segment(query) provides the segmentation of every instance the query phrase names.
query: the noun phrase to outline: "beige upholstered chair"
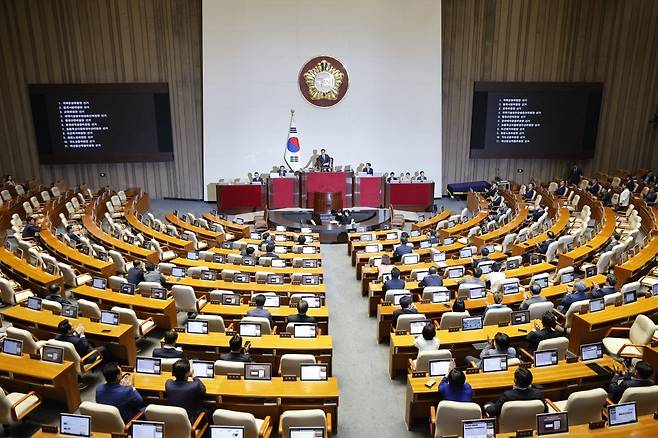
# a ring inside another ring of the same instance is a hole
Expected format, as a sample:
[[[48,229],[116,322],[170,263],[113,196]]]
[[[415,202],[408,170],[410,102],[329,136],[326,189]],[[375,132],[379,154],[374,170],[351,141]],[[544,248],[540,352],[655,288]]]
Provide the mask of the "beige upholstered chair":
[[[413,298],[411,292],[407,290],[401,289],[391,289],[386,291],[384,299],[384,302],[391,303],[393,303],[396,295],[407,295]]]
[[[79,407],[81,415],[86,415],[91,417],[91,426],[92,432],[107,433],[127,433],[128,431],[126,425],[123,420],[117,407],[110,405],[103,404],[87,401],[83,401]]]
[[[443,359],[443,360],[452,358],[451,350],[445,349],[440,349],[438,350],[431,350],[419,351],[417,358],[413,360],[409,358],[409,372],[429,372],[429,361],[432,360]]]
[[[73,362],[79,376],[82,376],[91,371],[102,362],[102,356],[95,349],[91,351],[84,357],[80,357],[72,344],[68,342],[50,339],[44,345],[59,347],[63,348],[64,352],[64,360],[67,361]],[[91,363],[84,363],[84,360],[97,356]]]
[[[460,312],[456,312],[450,311],[442,314],[439,326],[439,330],[446,330],[453,327],[462,327],[462,319],[471,315],[468,311]]]
[[[8,327],[6,330],[6,334],[8,338],[17,339],[23,341],[23,353],[32,354],[37,354],[45,342],[46,341],[38,341],[29,331],[15,327]]]
[[[220,360],[216,360],[214,364],[215,374],[218,375],[238,374],[244,376],[244,362],[239,362]]]
[[[580,391],[570,394],[567,400],[559,401],[555,402],[547,401],[549,408],[549,412],[568,412],[569,425],[587,424],[591,422],[602,421],[601,412],[606,403],[607,398],[607,394],[605,390],[601,388],[597,388],[589,390]]]
[[[86,318],[90,318],[100,319],[101,315],[100,309],[97,303],[81,298],[77,302],[80,315]]]
[[[155,239],[151,239],[151,246],[154,250],[158,252],[159,258],[160,261],[165,262],[175,259],[177,256],[175,252],[170,250],[166,250],[162,248],[159,242]]]
[[[142,281],[137,285],[137,289],[142,293],[151,294],[152,289],[156,288],[162,288],[162,287],[161,283],[157,282]]]
[[[531,304],[528,308],[530,319],[531,320],[541,319],[543,315],[547,312],[551,312],[554,308],[554,304],[549,301],[544,302],[540,302]]]
[[[174,285],[172,288],[172,294],[176,304],[176,310],[191,313],[199,313],[200,311],[207,303],[205,296],[197,299],[194,290],[191,286],[179,285]]]
[[[210,332],[225,333],[226,329],[223,317],[219,315],[204,314],[200,314],[196,316],[195,320],[208,321],[208,331]]]
[[[271,436],[273,431],[273,426],[271,417],[267,416],[264,420],[256,419],[253,414],[242,412],[223,409],[216,409],[213,414],[213,424],[220,426],[240,426],[244,427],[244,438],[266,438]]]
[[[535,429],[536,425],[536,414],[544,413],[544,403],[540,400],[531,400],[527,401],[511,401],[505,402],[502,406],[500,414],[498,417],[498,427],[500,433],[514,432],[517,430]]]
[[[90,282],[93,280],[93,277],[88,274],[81,273],[76,271],[72,266],[62,262],[57,265],[64,278],[64,285],[72,287],[77,287]]]
[[[552,350],[553,349],[557,350],[559,362],[565,360],[569,345],[569,339],[566,337],[555,337],[557,338],[545,339],[539,342],[538,346],[536,351]]]
[[[119,314],[119,323],[133,326],[135,338],[141,338],[146,336],[157,327],[151,317],[144,319],[139,319],[133,309],[125,308],[117,306],[113,306],[111,310]]]
[[[7,393],[2,389],[0,387],[0,422],[4,426],[8,427],[16,424],[22,421],[30,413],[40,406],[41,402],[41,398],[36,392],[32,391],[25,393],[15,392],[11,393]]]
[[[272,334],[272,329],[269,319],[261,317],[254,317],[246,316],[241,319],[240,323],[241,322],[246,323],[255,323],[260,324],[261,330],[261,335]]]
[[[294,375],[298,377],[300,376],[300,364],[305,364],[309,363],[311,364],[316,363],[315,357],[311,354],[283,354],[281,358],[279,370],[279,375]]]
[[[482,416],[481,407],[475,403],[469,402],[459,402],[442,400],[437,407],[431,406],[430,411],[430,429],[431,435],[435,438],[440,438],[444,436],[451,435],[457,436],[462,434],[462,421],[467,420],[480,419]]]
[[[607,335],[603,340],[603,345],[607,352],[614,357],[628,357],[641,358],[643,355],[643,347],[649,344],[657,328],[648,316],[640,314],[636,318],[633,324],[630,328],[616,327],[609,329]],[[628,332],[628,338],[616,337],[610,337],[610,334],[616,333]]]
[[[637,387],[627,388],[624,392],[620,400],[620,403],[632,402],[636,401],[636,411],[638,416],[651,414],[651,413],[655,412],[658,407],[658,385],[646,387]]]
[[[60,315],[62,310],[62,306],[59,302],[51,300],[43,299],[41,305],[42,303],[42,309],[51,311],[53,314]]]
[[[401,314],[398,318],[395,330],[405,331],[410,332],[410,323],[413,321],[425,320],[428,318],[423,314]]]
[[[203,437],[208,427],[208,420],[206,415],[203,411],[195,420],[192,425],[185,409],[180,407],[167,406],[154,404],[149,404],[145,410],[145,417],[147,421],[163,422],[166,436],[174,438],[199,438]]]
[[[512,308],[493,308],[486,311],[484,318],[483,325],[497,325],[503,322],[510,322],[511,318]]]
[[[290,438],[290,427],[304,427],[323,428],[325,431],[325,435],[327,438],[331,438],[331,413],[326,413],[320,409],[312,409],[308,410],[290,410],[286,411],[281,415],[279,425],[279,438]]]
[[[27,289],[19,291],[16,291],[13,287],[11,282],[5,278],[0,277],[0,292],[2,300],[2,303],[9,305],[15,305],[27,301],[28,298],[34,296],[34,294],[31,290]]]
[[[127,283],[127,279],[123,277],[117,276],[110,276],[108,279],[108,285],[110,289],[114,291],[118,291],[120,290],[122,285],[126,283]]]

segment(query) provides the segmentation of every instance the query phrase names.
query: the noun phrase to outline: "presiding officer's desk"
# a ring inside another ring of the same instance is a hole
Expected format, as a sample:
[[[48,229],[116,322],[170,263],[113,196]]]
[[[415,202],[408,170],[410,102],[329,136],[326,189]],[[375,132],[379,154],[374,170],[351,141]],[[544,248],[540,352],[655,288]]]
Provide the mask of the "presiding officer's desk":
[[[121,324],[115,326],[92,321],[85,317],[67,318],[54,314],[48,310],[35,311],[24,307],[14,306],[0,311],[0,315],[5,322],[10,322],[15,326],[26,329],[39,339],[46,340],[54,338],[57,334],[57,326],[63,319],[68,319],[73,329],[80,324],[85,328],[85,335],[94,347],[103,345],[107,347],[113,358],[120,362],[134,366],[136,355],[136,346],[133,325]]]
[[[320,335],[315,338],[304,338],[282,337],[278,335],[263,335],[259,337],[243,337],[243,342],[251,341],[251,347],[249,353],[256,362],[271,363],[273,367],[272,371],[273,375],[277,375],[282,354],[290,353],[301,354],[313,354],[317,362],[328,364],[328,372],[331,376],[332,368],[332,337],[327,335]],[[207,334],[178,333],[177,346],[181,347],[190,359],[195,358],[211,360],[217,360],[220,353],[230,352],[229,342],[234,334],[226,333],[211,332]]]
[[[635,303],[624,304],[620,306],[608,306],[604,309],[597,312],[582,314],[574,314],[572,320],[569,349],[577,352],[580,345],[599,341],[605,337],[609,328],[616,326],[630,326],[633,322],[636,316],[640,314],[649,315],[654,312],[658,311],[658,296],[652,296],[648,298],[640,297]]]
[[[56,285],[62,290],[64,285],[62,275],[52,275],[40,269],[29,264],[27,260],[18,258],[12,253],[4,247],[0,247],[0,265],[4,271],[20,282],[28,284],[30,289],[36,293],[42,295],[48,294],[49,286]]]
[[[436,337],[440,342],[440,349],[449,349],[459,364],[467,354],[479,356],[479,352],[472,344],[482,343],[494,338],[498,332],[508,334],[512,345],[523,345],[526,336],[534,327],[535,322],[501,327],[494,325],[485,326],[479,330],[475,330],[451,332],[447,330],[437,330]],[[407,370],[408,360],[417,358],[418,351],[414,344],[416,335],[407,334],[399,335],[392,333],[389,351],[389,373],[392,380],[397,374]]]
[[[81,402],[80,389],[78,383],[78,376],[74,363],[65,361],[61,364],[32,359],[28,354],[24,354],[20,357],[2,353],[0,357],[0,386],[6,391],[12,391],[25,392],[34,391],[43,398],[65,404],[68,412],[76,412]]]
[[[243,303],[239,305],[227,305],[211,303],[203,307],[201,314],[221,315],[224,320],[225,325],[234,324],[235,328],[243,317],[247,316],[248,311],[254,309],[254,307]],[[274,324],[277,328],[279,333],[285,331],[287,324],[287,317],[298,314],[296,306],[293,307],[282,305],[278,307],[268,307],[267,310],[271,313]],[[316,319],[319,328],[323,334],[328,334],[328,329],[329,311],[326,305],[319,308],[308,308],[307,315]]]
[[[100,308],[108,310],[115,306],[133,309],[139,319],[144,319],[151,317],[157,326],[164,329],[171,329],[177,326],[175,299],[169,297],[165,300],[156,299],[143,296],[137,292],[133,295],[125,294],[108,289],[99,289],[89,286],[84,285],[76,288],[71,291],[74,296],[98,303]]]
[[[336,429],[339,397],[338,382],[336,378],[330,377],[327,381],[319,382],[285,381],[280,377],[273,377],[271,381],[243,380],[230,380],[225,376],[216,376],[212,379],[202,379],[207,391],[205,398],[214,410],[218,408],[248,412],[260,419],[270,415],[275,423],[284,411],[294,409],[321,409],[332,415],[332,429]],[[133,373],[135,389],[146,396],[147,401],[161,403],[165,402],[164,394],[165,384],[167,380],[172,378],[171,374],[152,375]]]
[[[239,283],[221,280],[212,280],[195,279],[191,277],[187,277],[179,278],[171,276],[166,276],[167,284],[172,286],[179,285],[191,286],[195,291],[197,297],[207,295],[207,292],[217,289],[233,291],[242,295],[250,295],[251,293],[274,292],[282,296],[298,293],[319,294],[324,295],[326,290],[325,284],[321,283],[317,285],[265,284],[253,282],[245,283]]]
[[[610,357],[605,356],[601,359],[592,361],[571,363],[561,362],[557,365],[538,368],[532,367],[533,379],[533,385],[541,385],[543,393],[546,398],[561,399],[561,392],[569,386],[577,385],[579,390],[591,389],[609,382],[614,373],[611,368],[614,362]],[[437,382],[431,389],[424,384],[430,379],[426,377],[413,377],[409,375],[407,381],[407,388],[405,406],[405,421],[409,430],[417,420],[427,421],[430,414],[430,406],[436,406],[440,400],[438,385],[440,378],[436,378]],[[507,371],[486,373],[466,374],[466,381],[473,387],[473,401],[481,404],[485,402],[497,400],[501,393],[513,387],[515,367],[510,367]],[[601,374],[588,366],[594,362],[606,371]]]

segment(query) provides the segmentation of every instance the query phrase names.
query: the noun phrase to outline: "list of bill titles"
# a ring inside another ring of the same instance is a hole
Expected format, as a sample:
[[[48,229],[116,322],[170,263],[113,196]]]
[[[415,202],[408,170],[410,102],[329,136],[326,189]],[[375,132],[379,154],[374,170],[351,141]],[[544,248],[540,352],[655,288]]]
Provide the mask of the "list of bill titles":
[[[107,113],[99,112],[94,112],[88,100],[63,100],[58,102],[58,108],[62,139],[64,148],[99,148],[103,146],[96,137],[96,134],[102,132],[109,130],[109,117]]]
[[[502,97],[498,99],[496,115],[496,143],[505,144],[519,144],[530,143],[529,135],[532,129],[541,127],[541,119],[542,111],[533,108],[529,105],[528,98],[520,98]]]

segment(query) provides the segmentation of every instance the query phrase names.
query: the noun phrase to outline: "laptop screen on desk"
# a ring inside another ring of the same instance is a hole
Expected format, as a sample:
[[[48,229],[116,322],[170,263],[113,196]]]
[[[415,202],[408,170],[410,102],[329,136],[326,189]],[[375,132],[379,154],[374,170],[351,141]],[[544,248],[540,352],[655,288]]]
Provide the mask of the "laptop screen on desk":
[[[537,424],[537,432],[538,436],[561,433],[567,433],[569,429],[568,418],[568,412],[560,412],[558,413],[537,414],[536,418]]]
[[[199,258],[199,254],[195,251],[191,251],[187,252],[187,258],[190,260],[198,260]]]
[[[548,287],[548,277],[539,277],[534,280],[535,283],[539,285],[541,289]]]
[[[210,438],[245,438],[244,430],[244,426],[210,426]]]
[[[77,318],[78,316],[78,308],[74,305],[66,305],[66,304],[62,306],[62,316],[68,318]]]
[[[319,308],[322,306],[321,301],[321,297],[317,296],[304,296],[300,298],[300,299],[306,302],[307,302],[309,308]]]
[[[277,296],[266,295],[265,298],[265,302],[264,307],[279,307],[280,305],[280,298],[281,297]]]
[[[293,326],[293,338],[315,338],[317,334],[317,328],[315,324],[311,323],[295,323]]]
[[[283,275],[279,274],[269,274],[268,273],[266,281],[268,285],[269,284],[279,285],[284,283],[284,280]],[[277,308],[278,306],[278,302],[276,306]]]
[[[272,365],[268,363],[245,363],[244,368],[244,380],[271,380],[271,371]]]
[[[42,301],[40,298],[34,297],[29,297],[27,301],[27,308],[28,308],[32,310],[41,310],[42,305]]]
[[[580,356],[583,361],[594,360],[599,359],[603,357],[603,347],[601,342],[596,343],[584,344],[580,345]]]
[[[462,434],[463,438],[491,438],[495,437],[495,419],[491,418],[486,419],[468,420],[462,420]]]
[[[89,416],[66,414],[60,414],[60,432],[62,435],[83,437],[91,437],[91,417]]]
[[[64,351],[62,347],[61,347],[47,345],[43,347],[41,357],[43,361],[47,362],[51,362],[60,364],[63,363],[63,359]]]
[[[214,378],[214,362],[210,361],[202,361],[194,360],[192,362],[192,366],[195,376],[201,378]]]
[[[462,318],[462,330],[466,331],[470,330],[474,330],[481,329],[483,325],[482,326],[482,322],[483,322],[481,317],[464,317],[466,318]]]
[[[570,283],[574,281],[574,274],[570,272],[569,272],[561,275],[561,280],[560,282],[561,284]]]
[[[298,427],[290,427],[289,430],[289,438],[324,438],[325,436],[323,428]]]
[[[636,402],[631,402],[629,403],[625,403],[613,405],[609,405],[607,408],[608,414],[608,418],[609,426],[614,426],[628,424],[637,422]]]
[[[487,274],[491,273],[492,269],[492,263],[481,263],[476,266],[481,269],[482,274]]]
[[[316,252],[316,248],[313,246],[303,246],[302,251],[303,254],[315,254]]]
[[[286,266],[286,261],[283,259],[272,259],[271,264],[272,267],[277,268],[285,268]]]
[[[240,323],[239,328],[239,332],[241,336],[254,337],[261,337],[261,325],[257,323],[249,323],[243,322],[245,323]]]
[[[427,320],[419,320],[415,321],[411,321],[410,324],[410,328],[409,332],[413,335],[417,335],[421,334],[425,326],[431,323],[431,321]]]
[[[623,293],[623,300],[624,304],[628,304],[637,301],[637,292],[636,290],[632,290]]]
[[[274,251],[272,251],[276,254],[286,254],[287,252],[287,248],[284,246],[275,246]]]
[[[151,297],[157,299],[161,299],[163,300],[167,298],[167,291],[163,288],[152,288],[151,291]]]
[[[136,362],[136,372],[138,373],[154,375],[160,375],[161,371],[161,360],[158,358],[153,358],[137,357]]]
[[[552,349],[550,350],[536,351],[534,354],[534,364],[536,368],[541,367],[554,365],[558,365],[558,354],[557,350]]]
[[[132,424],[132,438],[165,438],[165,424],[162,422],[134,421]]]
[[[482,359],[482,364],[483,372],[493,372],[506,371],[508,367],[507,359],[508,359],[506,355],[496,355],[494,356],[487,356]]]
[[[472,257],[472,249],[469,247],[465,248],[462,248],[459,252],[459,258],[468,258]]]
[[[463,268],[461,267],[457,268],[448,269],[448,278],[452,279],[462,277],[463,275]]]
[[[523,324],[530,322],[530,315],[529,311],[525,310],[527,311],[516,311],[512,312],[511,319],[511,321],[512,325],[516,325]]]
[[[598,299],[593,299],[589,301],[589,312],[594,312],[601,311],[605,309],[605,303],[604,298],[596,298]]]
[[[469,299],[478,299],[483,298],[486,296],[486,292],[484,287],[474,287],[469,289],[468,290],[468,295]]]
[[[438,359],[440,360],[429,360],[429,377],[440,377],[444,376],[448,373],[450,368],[451,360]]]
[[[120,288],[120,292],[125,294],[134,295],[136,286],[134,285],[136,284],[128,283],[123,283]]]
[[[118,325],[119,323],[119,315],[117,312],[109,311],[101,311],[101,315],[100,322],[104,324],[114,325]]]
[[[92,286],[95,288],[100,289],[104,289],[106,288],[107,280],[103,278],[98,277],[94,277],[93,279]]]
[[[20,340],[9,338],[4,338],[2,341],[2,351],[7,354],[17,356],[22,356],[22,341]]]
[[[173,267],[171,272],[172,276],[179,278],[185,277],[186,273],[185,269],[180,267]]]
[[[202,320],[188,320],[186,324],[186,332],[194,334],[208,334],[208,321]]]
[[[449,291],[434,291],[432,295],[432,302],[435,303],[444,303],[450,301],[451,295]]]
[[[504,295],[514,294],[518,293],[519,289],[519,284],[515,282],[511,283],[504,283],[503,286],[503,291]]]
[[[326,381],[328,378],[328,368],[327,364],[300,364],[300,381]]]
[[[445,262],[446,258],[446,256],[445,252],[437,252],[432,254],[432,258],[435,263],[444,262]]]

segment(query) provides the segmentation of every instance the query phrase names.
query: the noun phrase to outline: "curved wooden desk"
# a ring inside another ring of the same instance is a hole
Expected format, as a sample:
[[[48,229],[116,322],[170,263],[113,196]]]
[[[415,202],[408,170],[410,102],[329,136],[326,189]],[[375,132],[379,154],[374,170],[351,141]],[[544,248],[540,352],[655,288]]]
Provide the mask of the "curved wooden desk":
[[[55,285],[59,286],[62,295],[64,291],[64,284],[62,275],[55,276],[29,264],[25,259],[20,259],[3,247],[0,247],[0,265],[4,268],[7,273],[12,274],[18,281],[27,283],[32,290],[36,293],[44,296],[48,294],[50,286]]]
[[[225,235],[219,232],[213,231],[185,222],[172,213],[165,214],[165,219],[171,224],[180,229],[192,232],[196,234],[197,238],[208,243],[209,246],[215,246],[222,243],[225,239]]]
[[[202,215],[206,220],[222,225],[222,226],[226,232],[230,232],[232,234],[237,238],[245,237],[249,235],[249,226],[244,224],[238,224],[234,222],[225,220],[220,218],[212,213],[207,212]]]
[[[446,209],[442,211],[427,219],[412,224],[412,230],[419,230],[434,229],[439,222],[448,218],[452,213],[450,209]]]

